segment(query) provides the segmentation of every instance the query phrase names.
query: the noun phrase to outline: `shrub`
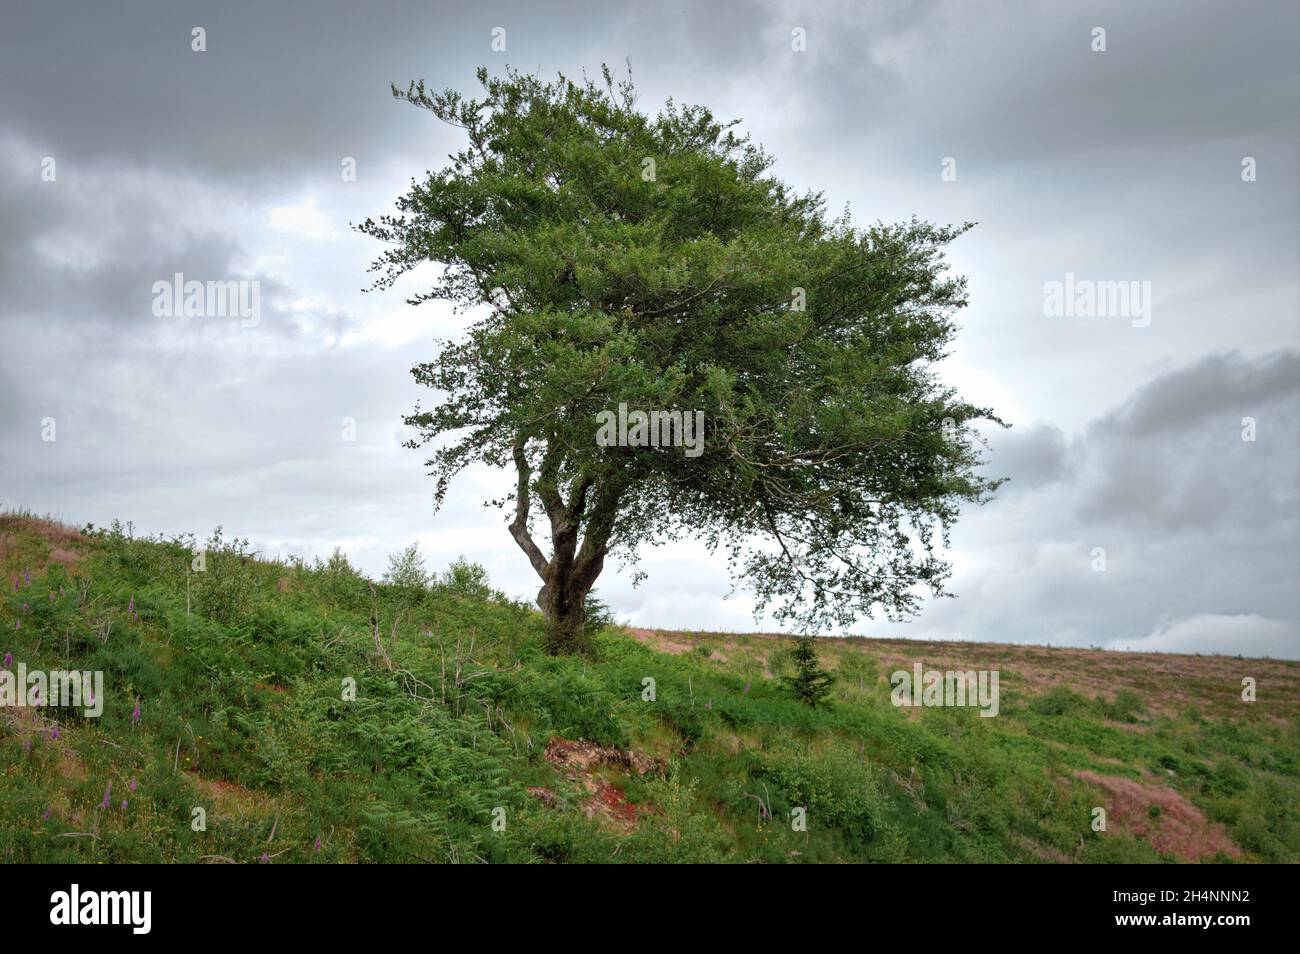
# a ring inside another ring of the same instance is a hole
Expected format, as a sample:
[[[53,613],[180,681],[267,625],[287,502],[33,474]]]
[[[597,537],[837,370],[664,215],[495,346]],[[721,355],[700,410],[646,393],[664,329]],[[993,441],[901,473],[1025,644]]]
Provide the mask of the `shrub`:
[[[1058,685],[1044,693],[1031,699],[1028,706],[1031,712],[1040,715],[1056,717],[1076,712],[1086,707],[1087,701],[1084,697],[1075,693],[1067,687]]]
[[[349,607],[368,605],[367,581],[350,563],[346,555],[337,546],[328,561],[323,563],[316,557],[311,570],[316,576],[319,591],[323,597],[334,604]]]
[[[457,558],[440,577],[438,582],[443,589],[450,593],[485,600],[490,599],[495,595],[490,586],[488,573],[482,565],[469,561],[462,555]]]
[[[878,770],[842,745],[836,744],[816,753],[786,745],[756,758],[751,773],[753,778],[768,781],[773,789],[772,814],[788,817],[789,808],[806,807],[811,824],[835,827],[856,840],[870,842],[885,826],[886,803]]]
[[[610,607],[596,596],[596,591],[592,590],[587,595],[585,601],[585,609],[586,623],[589,629],[594,630],[614,625],[616,621],[613,612]]]
[[[387,572],[383,575],[383,580],[403,590],[410,591],[422,591],[428,584],[430,577],[425,568],[423,559],[419,553],[418,543],[414,542],[403,550],[389,556]]]
[[[249,544],[246,539],[222,540],[222,529],[219,525],[204,545],[204,571],[193,576],[194,606],[199,613],[217,622],[231,624],[249,614],[256,584],[254,559],[248,550]]]
[[[1116,721],[1131,723],[1136,722],[1139,716],[1146,712],[1146,706],[1140,695],[1132,690],[1125,689],[1120,691],[1110,700],[1098,699],[1098,705],[1104,717]]]

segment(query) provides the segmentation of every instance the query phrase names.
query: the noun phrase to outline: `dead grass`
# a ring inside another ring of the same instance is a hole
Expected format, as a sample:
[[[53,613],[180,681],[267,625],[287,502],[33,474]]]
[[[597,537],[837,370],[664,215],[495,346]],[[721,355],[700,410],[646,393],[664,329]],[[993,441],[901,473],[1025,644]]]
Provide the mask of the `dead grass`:
[[[1036,695],[1062,684],[1082,696],[1110,698],[1123,689],[1139,693],[1151,716],[1176,716],[1193,705],[1206,715],[1240,717],[1253,708],[1241,700],[1241,680],[1248,676],[1256,680],[1258,699],[1269,701],[1265,717],[1283,725],[1300,716],[1300,662],[1230,656],[1152,653],[1010,644],[845,637],[824,639],[818,647],[828,668],[838,668],[842,656],[862,652],[876,660],[882,678],[921,661],[929,670],[1000,670],[1001,688]],[[781,634],[737,634],[697,633],[634,628],[626,630],[635,640],[657,651],[678,655],[694,652],[699,644],[711,647],[711,659],[753,659],[762,663],[764,679],[773,677],[768,665],[769,651],[794,638]],[[1142,727],[1116,723],[1116,727],[1141,731]]]
[[[12,573],[19,570],[43,572],[52,562],[61,565],[71,572],[75,571],[84,554],[84,549],[90,541],[79,530],[51,519],[20,514],[6,513],[0,515],[0,566]]]
[[[29,515],[13,514],[0,514],[0,532],[11,532],[24,531],[33,532],[55,547],[76,545],[85,543],[87,538],[77,529],[49,518],[41,518]]]

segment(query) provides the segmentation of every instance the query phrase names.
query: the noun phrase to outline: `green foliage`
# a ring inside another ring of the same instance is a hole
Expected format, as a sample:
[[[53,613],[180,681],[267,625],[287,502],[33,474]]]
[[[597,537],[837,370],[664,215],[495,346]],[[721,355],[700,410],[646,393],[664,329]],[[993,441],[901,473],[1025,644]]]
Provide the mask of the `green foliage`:
[[[1088,708],[1088,700],[1073,691],[1066,686],[1059,685],[1053,687],[1046,692],[1032,699],[1029,707],[1032,712],[1043,716],[1056,717],[1068,715]]]
[[[440,504],[453,477],[474,462],[516,470],[514,495],[489,503],[514,509],[511,533],[545,583],[540,601],[558,649],[582,641],[580,607],[610,555],[690,533],[728,550],[734,568],[780,619],[845,624],[877,611],[897,618],[916,611],[921,583],[939,594],[949,573],[940,547],[963,502],[984,500],[997,484],[978,475],[981,453],[975,423],[997,416],[965,401],[933,372],[956,336],[955,312],[967,304],[965,279],[948,273],[946,247],[969,228],[917,221],[861,227],[829,214],[820,193],[798,193],[769,173],[774,159],[703,107],[669,103],[653,116],[638,111],[632,81],[549,81],[514,71],[494,77],[480,69],[481,99],[414,84],[392,93],[464,132],[469,144],[398,199],[396,212],[358,226],[387,247],[372,268],[382,289],[427,261],[439,263],[434,286],[409,301],[448,300],[463,309],[489,304],[492,311],[412,373],[440,402],[405,418],[419,432],[411,447],[430,445]],[[621,406],[636,412],[676,412],[704,422],[698,454],[683,440],[629,447],[597,439],[600,427]],[[530,518],[540,511],[548,519],[553,553],[548,559],[531,536]]]
[[[1146,705],[1141,696],[1132,690],[1125,689],[1117,692],[1111,700],[1098,699],[1100,709],[1106,718],[1121,722],[1134,723],[1146,710]]]
[[[617,624],[613,611],[607,604],[597,597],[594,590],[585,595],[585,615],[587,626],[596,629],[602,628]]]
[[[774,815],[790,818],[790,809],[797,807],[807,808],[810,824],[825,824],[839,829],[853,841],[868,846],[886,826],[886,800],[883,794],[880,773],[842,745],[835,745],[814,754],[798,746],[782,746],[755,759],[749,773],[756,780],[770,782],[773,795],[771,806]]]
[[[222,527],[217,527],[204,545],[204,571],[192,575],[195,610],[201,614],[221,623],[231,623],[249,612],[255,585],[253,561],[248,550],[249,543],[246,539],[222,540]]]
[[[429,584],[429,575],[425,568],[423,559],[419,552],[418,543],[414,542],[400,552],[390,555],[388,562],[388,569],[383,578],[387,582],[409,592],[420,592]]]
[[[490,585],[489,577],[486,569],[479,564],[469,561],[462,555],[452,562],[439,578],[438,583],[446,592],[478,599],[490,599],[494,593]]]
[[[539,614],[483,595],[487,580],[471,572],[472,587],[433,586],[413,601],[396,582],[372,584],[341,555],[309,564],[261,561],[238,541],[208,540],[206,570],[195,571],[193,539],[140,538],[120,524],[69,544],[77,560],[62,565],[31,522],[0,513],[0,566],[10,590],[0,602],[1,652],[32,668],[102,670],[104,711],[98,719],[67,709],[1,711],[0,863],[257,862],[265,851],[273,862],[988,862],[1063,861],[1135,863],[1165,861],[1132,826],[1156,832],[1176,819],[1144,805],[1128,820],[1113,812],[1109,832],[1092,832],[1089,823],[1101,793],[1078,777],[1083,770],[1169,786],[1198,807],[1250,861],[1300,861],[1300,724],[1239,703],[1229,680],[1227,708],[1199,695],[1195,719],[1139,705],[1149,692],[1125,688],[1091,698],[1064,684],[1046,692],[1029,691],[989,720],[968,708],[897,710],[865,644],[825,639],[809,657],[796,641],[686,635],[707,652],[657,653],[610,626],[597,631],[591,658],[545,655]],[[801,660],[839,672],[837,704],[809,707],[754,663],[769,651],[796,679]],[[560,744],[602,747],[585,770],[553,757]],[[372,609],[380,618],[385,654],[377,651],[370,625]],[[207,809],[207,831],[190,828],[194,806]],[[1006,666],[1002,684],[1009,694],[1017,679]],[[655,699],[642,695],[646,677],[655,680]],[[792,825],[794,809],[805,812],[806,829]],[[111,782],[111,809],[98,808]]]
[[[311,580],[317,592],[331,602],[355,608],[365,605],[367,598],[367,584],[365,579],[350,563],[340,548],[335,548],[328,561],[323,562],[316,558],[313,563]]]
[[[815,636],[801,636],[796,640],[792,655],[795,671],[794,675],[782,677],[782,686],[800,702],[814,708],[825,703],[829,699],[833,680],[833,676],[820,666],[815,646]]]

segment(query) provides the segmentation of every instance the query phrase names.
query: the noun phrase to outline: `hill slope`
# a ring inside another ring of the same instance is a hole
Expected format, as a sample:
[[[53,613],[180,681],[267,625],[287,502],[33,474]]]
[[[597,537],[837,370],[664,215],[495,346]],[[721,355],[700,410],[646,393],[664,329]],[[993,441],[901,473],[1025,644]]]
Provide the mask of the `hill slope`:
[[[863,640],[819,641],[820,657],[838,674],[833,705],[813,711],[790,700],[773,677],[788,669],[791,643],[783,637],[603,630],[594,661],[543,656],[538,614],[502,598],[440,585],[420,592],[371,583],[338,558],[317,566],[254,559],[241,542],[208,541],[203,572],[192,572],[193,540],[133,540],[120,529],[81,533],[46,520],[0,515],[0,562],[7,593],[0,610],[0,653],[7,669],[103,671],[102,717],[46,706],[0,708],[0,861],[334,862],[339,861],[1300,861],[1300,665],[1285,662],[992,645]],[[999,715],[982,719],[977,708],[901,708],[891,704],[889,675],[919,662],[927,669],[999,670]],[[1258,702],[1241,701],[1241,679],[1257,682]],[[1097,807],[1106,809],[1106,832],[1092,830]]]

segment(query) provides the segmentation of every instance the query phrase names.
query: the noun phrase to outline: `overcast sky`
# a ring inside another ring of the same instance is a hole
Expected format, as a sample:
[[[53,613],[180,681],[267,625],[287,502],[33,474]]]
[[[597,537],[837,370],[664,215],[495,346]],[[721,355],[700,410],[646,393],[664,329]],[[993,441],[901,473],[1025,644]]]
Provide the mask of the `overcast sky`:
[[[469,321],[442,304],[406,305],[430,274],[418,271],[388,293],[362,293],[377,246],[348,225],[388,210],[413,177],[442,166],[461,138],[428,113],[391,99],[390,81],[474,90],[476,65],[575,75],[630,60],[642,107],[652,112],[669,96],[735,119],[777,158],[776,173],[796,187],[824,190],[832,210],[848,204],[858,224],[910,218],[980,223],[952,247],[953,266],[969,276],[971,304],[945,374],[972,402],[993,405],[1014,427],[990,436],[990,471],[1012,478],[994,502],[968,512],[953,534],[954,598],[931,603],[909,624],[862,620],[855,633],[1300,657],[1300,268],[1297,118],[1300,113],[1300,20],[1295,2],[560,3],[210,2],[62,3],[5,4],[0,42],[0,507],[47,512],[75,524],[133,520],[138,533],[210,532],[218,523],[267,554],[328,555],[336,545],[376,577],[390,553],[415,540],[436,569],[461,554],[485,564],[498,588],[531,597],[539,584],[496,513],[481,505],[509,476],[480,470],[462,476],[436,516],[420,454],[404,449],[401,416],[423,397],[408,371]],[[772,629],[731,586],[724,560],[684,543],[647,551],[641,587],[609,568],[598,592],[633,625],[728,630]],[[180,271],[187,279],[260,281],[261,320],[155,318],[152,286]],[[1046,315],[1044,283],[1075,280],[1133,282],[1150,289],[1149,318]],[[194,27],[206,30],[206,52],[192,50]],[[343,440],[343,418],[356,420],[356,440]],[[346,157],[356,161],[355,182],[340,175]]]

